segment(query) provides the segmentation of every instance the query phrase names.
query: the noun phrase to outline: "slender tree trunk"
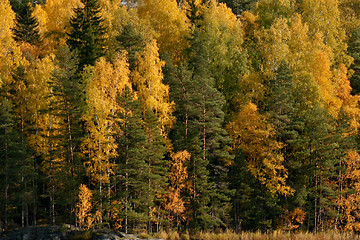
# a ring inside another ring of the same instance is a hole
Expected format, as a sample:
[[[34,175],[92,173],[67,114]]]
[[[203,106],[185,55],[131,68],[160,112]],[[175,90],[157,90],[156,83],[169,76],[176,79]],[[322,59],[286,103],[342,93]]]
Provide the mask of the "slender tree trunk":
[[[21,226],[24,227],[25,225],[25,216],[24,197],[22,199],[22,203],[21,220]],[[24,125],[23,114],[21,114],[21,138],[22,146],[25,146],[23,145],[24,143],[23,139],[24,133]],[[21,180],[24,185],[25,180],[25,176],[26,178],[24,171],[21,171],[22,177],[21,175]],[[22,165],[24,168],[25,164],[25,159],[22,159]],[[24,195],[25,197],[26,190],[24,190],[23,197]]]
[[[315,191],[314,208],[314,231],[317,232],[318,230],[318,211],[317,213],[318,204],[317,199],[318,201],[318,182],[317,175],[315,175]]]
[[[9,187],[8,165],[8,145],[9,144],[5,143],[5,190],[4,194],[5,199],[4,214],[4,227],[6,231],[8,227],[8,190],[10,186]]]
[[[36,198],[36,183],[34,177],[33,179],[33,225],[36,226],[37,224],[37,213]]]
[[[203,114],[202,116],[203,120],[202,118],[203,126],[203,140],[202,138],[203,144],[203,159],[205,163],[206,159],[206,114],[205,97],[203,93]]]
[[[24,202],[25,204],[25,213],[26,227],[30,226],[29,225],[29,209],[28,204],[26,198]],[[26,194],[28,190],[27,187],[27,183],[25,180],[25,186],[24,191]]]
[[[125,166],[126,164],[125,183],[125,190],[126,194],[125,203],[126,201],[125,208],[125,232],[127,235],[128,231],[128,214],[129,194],[129,185],[128,178],[129,180],[128,167],[128,156],[126,156],[126,161]],[[128,146],[126,146],[127,150],[127,155],[128,153]]]
[[[50,113],[49,132],[50,141],[49,143],[50,147],[50,151],[49,155],[50,159],[50,214],[51,224],[54,225],[55,225],[55,191],[54,172],[54,164],[52,150],[53,152],[53,144],[51,139],[52,125],[52,117]]]
[[[339,181],[340,189],[340,199],[338,200],[337,211],[337,215],[335,220],[334,229],[336,230],[338,229],[339,219],[340,212],[342,200],[343,192],[343,174],[341,168],[342,170],[342,162],[340,159],[340,169],[339,167],[340,171],[339,173],[340,179],[339,178],[340,183]]]

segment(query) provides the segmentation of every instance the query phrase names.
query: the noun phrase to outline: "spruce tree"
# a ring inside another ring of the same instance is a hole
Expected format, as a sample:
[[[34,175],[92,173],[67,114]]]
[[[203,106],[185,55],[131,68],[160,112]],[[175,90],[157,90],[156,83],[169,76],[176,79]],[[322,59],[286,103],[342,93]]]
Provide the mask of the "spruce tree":
[[[20,5],[16,15],[16,25],[14,31],[14,39],[19,42],[27,42],[34,45],[40,42],[40,36],[38,26],[39,25],[38,20],[34,17],[32,16],[34,8],[33,9],[33,4],[30,0],[25,0]]]
[[[79,69],[81,70],[86,65],[94,65],[98,58],[105,55],[105,47],[106,49],[105,39],[106,29],[104,25],[104,21],[101,15],[101,8],[97,0],[81,0],[83,7],[78,7],[74,9],[75,16],[70,19],[71,30],[68,34],[69,38],[67,42],[70,47],[72,51],[77,51],[79,56]]]

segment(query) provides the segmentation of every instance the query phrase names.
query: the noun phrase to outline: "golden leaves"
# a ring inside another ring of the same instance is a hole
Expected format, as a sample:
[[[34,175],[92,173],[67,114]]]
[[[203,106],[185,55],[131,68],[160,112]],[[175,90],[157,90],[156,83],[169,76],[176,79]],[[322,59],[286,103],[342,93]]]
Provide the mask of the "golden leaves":
[[[147,20],[156,32],[155,36],[159,45],[160,51],[168,53],[172,58],[175,62],[179,62],[183,57],[184,51],[188,46],[186,38],[190,35],[190,23],[186,16],[186,12],[179,8],[176,0],[140,0],[139,3],[138,13],[140,17],[147,19]]]
[[[280,151],[284,145],[275,139],[275,132],[271,124],[267,122],[266,118],[258,113],[256,104],[249,102],[238,114],[233,122],[230,122],[227,127],[227,131],[234,141],[234,147],[242,150],[246,156],[247,168],[253,176],[260,180],[260,182],[266,186],[270,193],[275,194],[290,195],[294,192],[290,187],[286,186],[287,170],[283,164],[284,159]]]
[[[88,189],[86,185],[82,184],[81,184],[79,188],[80,191],[78,195],[79,199],[79,201],[76,206],[76,215],[78,223],[81,228],[85,226],[86,224],[87,229],[91,228],[93,222],[90,216],[89,212],[91,211],[92,207],[92,202],[91,204],[92,196],[92,191]]]
[[[0,3],[0,13],[1,11],[0,20],[0,88],[3,83],[8,84],[12,81],[12,72],[19,63],[21,59],[21,54],[19,49],[15,41],[12,36],[12,30],[15,24],[14,22],[15,14],[12,9],[8,0],[2,0]]]
[[[110,163],[110,159],[117,156],[117,146],[113,135],[118,131],[115,127],[115,113],[119,108],[117,101],[117,96],[121,95],[126,86],[130,88],[128,63],[125,56],[118,56],[112,64],[106,61],[105,58],[100,58],[93,70],[94,74],[87,86],[86,93],[87,98],[86,101],[88,108],[86,113],[83,117],[86,123],[86,128],[88,132],[88,136],[83,143],[83,147],[84,153],[88,154],[89,159],[86,163],[88,167],[87,171],[94,181],[99,183],[108,183],[110,175],[113,174],[113,164]]]
[[[170,183],[168,195],[166,197],[166,201],[164,207],[166,211],[169,211],[173,214],[169,215],[170,220],[177,219],[177,224],[179,224],[181,220],[185,220],[185,216],[183,214],[185,211],[185,202],[182,200],[181,195],[182,190],[187,187],[185,183],[188,177],[187,169],[188,168],[184,166],[185,162],[190,160],[191,154],[186,151],[181,151],[176,153],[172,153],[171,157],[172,161],[170,163],[170,170],[169,179]]]
[[[132,74],[132,79],[137,89],[139,96],[143,103],[143,109],[145,110],[148,108],[152,110],[156,113],[159,119],[162,129],[163,134],[166,128],[170,128],[173,124],[174,120],[172,113],[174,109],[174,103],[169,101],[169,87],[162,82],[163,80],[162,68],[165,63],[160,60],[157,46],[155,40],[154,40],[147,44],[142,54],[138,53],[136,54],[137,62],[137,66],[135,70]]]

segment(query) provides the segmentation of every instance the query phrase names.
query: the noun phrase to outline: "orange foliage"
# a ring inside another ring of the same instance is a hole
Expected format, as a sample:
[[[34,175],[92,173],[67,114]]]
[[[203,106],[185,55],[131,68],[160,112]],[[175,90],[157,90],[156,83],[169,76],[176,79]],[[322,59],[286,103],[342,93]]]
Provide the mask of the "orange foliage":
[[[185,205],[184,207],[185,202],[181,198],[181,192],[186,186],[185,182],[188,177],[187,169],[184,165],[184,162],[189,160],[192,155],[185,150],[180,152],[175,153],[171,154],[172,160],[170,164],[170,168],[169,181],[170,181],[169,192],[164,206],[165,210],[171,212],[169,218],[172,222],[176,218],[177,223],[179,226],[180,220],[185,220],[185,216],[183,214],[185,211]]]
[[[80,201],[79,202],[76,206],[77,209],[76,214],[78,221],[78,223],[80,227],[84,227],[85,225],[85,219],[88,218],[90,210],[92,209],[92,205],[91,201],[92,197],[92,193],[91,190],[88,189],[86,185],[82,184],[81,184],[79,188],[80,191],[78,195]],[[91,226],[91,220],[87,219],[87,228],[90,228]],[[89,224],[90,222],[90,226]]]
[[[284,225],[284,230],[289,230],[289,231],[298,229],[304,222],[306,214],[302,209],[296,208],[294,210],[290,211],[286,210],[282,217],[283,227]]]
[[[346,159],[346,169],[345,173],[340,175],[341,183],[339,183],[343,185],[341,189],[341,193],[338,199],[342,212],[342,216],[341,221],[344,226],[343,230],[358,231],[360,230],[360,175],[360,156],[355,149],[348,152]]]

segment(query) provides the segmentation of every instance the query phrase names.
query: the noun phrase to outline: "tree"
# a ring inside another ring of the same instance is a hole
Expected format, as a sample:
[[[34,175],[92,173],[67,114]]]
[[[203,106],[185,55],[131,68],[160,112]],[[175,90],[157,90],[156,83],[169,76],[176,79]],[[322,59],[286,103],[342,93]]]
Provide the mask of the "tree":
[[[243,49],[243,30],[240,23],[234,14],[224,4],[220,4],[215,1],[211,1],[203,7],[202,19],[199,24],[201,38],[205,47],[204,48],[204,53],[207,58],[207,62],[209,69],[209,73],[214,79],[216,88],[224,95],[226,101],[224,110],[228,119],[231,112],[237,104],[236,100],[241,94],[242,75],[246,72],[247,64],[246,55]]]
[[[146,46],[146,43],[144,38],[141,33],[137,32],[134,26],[130,24],[128,24],[124,26],[120,34],[116,37],[117,41],[119,41],[123,50],[126,50],[128,53],[129,62],[130,70],[134,70],[136,65],[136,53],[139,53],[144,51],[144,47]]]
[[[106,29],[103,25],[104,20],[101,15],[101,8],[97,0],[81,0],[82,6],[74,9],[75,15],[70,20],[71,29],[68,34],[68,38],[67,43],[73,51],[76,50],[79,55],[79,69],[83,69],[84,66],[89,65],[95,65],[96,60],[100,57],[104,56],[106,49],[105,45],[106,35]]]
[[[257,106],[250,102],[238,115],[234,121],[229,123],[227,129],[234,142],[245,155],[247,160],[246,164],[250,173],[258,179],[261,183],[265,185],[268,190],[271,194],[276,194],[291,195],[293,191],[290,187],[286,185],[287,171],[283,164],[284,159],[282,154],[278,153],[283,147],[281,142],[276,141],[276,136],[272,125],[267,122],[266,118],[258,113]]]
[[[1,31],[0,40],[0,82],[1,86],[5,84],[9,85],[13,81],[12,74],[14,70],[20,62],[21,58],[21,53],[19,48],[13,38],[13,34],[12,30],[15,25],[15,14],[12,10],[9,1],[1,1],[0,6],[0,11],[4,14],[1,14],[0,19],[0,33]]]
[[[200,31],[196,28],[189,50],[190,63],[176,68],[170,64],[165,68],[167,81],[173,91],[171,97],[174,101],[177,107],[174,114],[178,120],[170,133],[170,137],[173,141],[175,151],[181,151],[186,150],[191,154],[191,158],[187,166],[191,188],[186,194],[187,201],[186,210],[191,228],[205,228],[218,226],[222,226],[226,220],[227,204],[229,193],[225,182],[227,171],[226,165],[232,158],[228,152],[227,147],[230,141],[222,125],[224,118],[224,113],[222,110],[225,101],[221,93],[216,89],[214,80],[210,74],[204,42]]]
[[[169,181],[169,191],[166,199],[164,203],[164,208],[167,212],[171,212],[168,215],[170,221],[176,223],[176,225],[179,229],[181,221],[186,221],[185,210],[185,203],[182,198],[182,194],[184,190],[188,187],[186,183],[187,177],[188,179],[188,174],[187,167],[185,167],[185,162],[190,160],[191,156],[186,150],[172,154],[172,160],[170,161],[170,165],[169,169],[170,169],[168,177]]]
[[[125,89],[129,84],[129,74],[128,65],[126,61],[126,57],[118,56],[114,64],[108,63],[104,58],[100,58],[92,71],[91,67],[85,68],[86,75],[83,77],[89,77],[86,89],[86,111],[82,117],[85,122],[85,138],[82,144],[83,151],[87,157],[85,163],[87,172],[97,189],[99,203],[98,210],[102,216],[104,210],[103,207],[104,199],[110,199],[111,189],[111,177],[114,173],[114,159],[118,156],[115,135],[119,133],[115,121],[116,121],[115,114],[119,109],[117,98]]]
[[[52,119],[58,119],[57,125],[53,125],[51,134],[47,137],[47,141],[52,142],[54,147],[52,148],[51,155],[56,156],[61,160],[61,168],[57,175],[61,186],[55,193],[57,201],[57,211],[59,215],[64,215],[63,220],[69,222],[75,222],[75,212],[71,214],[66,214],[75,209],[77,189],[80,181],[84,176],[84,170],[82,153],[80,147],[84,133],[83,124],[81,121],[81,116],[83,112],[85,103],[84,90],[84,86],[77,77],[78,65],[78,60],[74,54],[67,46],[60,47],[54,60],[54,67],[49,84],[51,91],[48,97],[50,101],[47,111]]]
[[[255,14],[259,16],[258,23],[259,21],[260,26],[264,26],[266,29],[270,27],[277,18],[290,18],[294,12],[295,8],[296,1],[292,0],[272,1],[274,0],[260,0],[256,5],[256,6],[254,10]]]
[[[90,212],[92,208],[92,204],[91,202],[92,198],[92,194],[91,190],[88,189],[86,185],[82,184],[81,184],[79,188],[80,191],[78,195],[79,199],[79,202],[76,207],[77,207],[77,211],[76,216],[77,214],[78,223],[80,227],[84,227],[85,225],[85,219],[89,218],[89,212]],[[92,226],[88,226],[89,229]]]
[[[73,8],[80,5],[80,0],[71,0],[66,2],[58,0],[48,0],[43,4],[36,4],[33,14],[37,19],[39,23],[39,32],[42,37],[42,50],[47,53],[56,54],[58,47],[64,45],[67,36],[66,33],[70,31],[70,26],[69,22],[71,17],[74,15]]]
[[[324,37],[324,42],[332,49],[334,56],[333,60],[338,64],[341,63],[349,64],[352,60],[346,54],[346,46],[345,39],[346,37],[344,29],[341,26],[341,18],[339,6],[340,2],[336,0],[323,0],[319,1],[309,0],[305,0],[301,2],[299,7],[304,21],[308,23],[309,29],[309,33],[312,37],[319,33]]]
[[[359,199],[359,186],[358,182],[360,177],[359,174],[359,163],[360,157],[356,150],[350,150],[344,160],[345,166],[345,171],[339,175],[340,183],[340,192],[338,200],[339,205],[343,214],[340,219],[339,226],[345,230],[358,231],[360,227],[357,220],[360,217],[357,210]]]
[[[360,93],[360,75],[359,77],[360,71],[359,67],[360,61],[359,49],[360,47],[360,29],[356,29],[351,33],[350,38],[348,43],[349,45],[348,51],[350,56],[353,57],[354,61],[350,67],[352,69],[353,73],[350,79],[351,86],[352,88],[352,94],[356,94]]]
[[[177,0],[163,0],[159,1],[149,0],[139,0],[138,12],[139,16],[147,20],[151,24],[153,28],[156,32],[155,37],[159,46],[160,53],[164,54],[168,54],[172,57],[173,61],[178,62],[184,57],[184,51],[187,47],[188,44],[186,38],[189,37],[190,31],[190,26],[189,21],[186,16],[186,12],[184,9],[180,9],[176,1]]]
[[[38,30],[39,25],[38,21],[33,15],[33,4],[28,0],[24,0],[26,1],[23,1],[19,11],[16,16],[16,25],[14,31],[14,37],[16,41],[21,42],[27,42],[34,45],[38,43],[39,43],[40,40],[39,29]]]
[[[1,195],[2,195],[0,203],[1,207],[1,218],[4,224],[6,230],[9,222],[17,215],[22,217],[21,221],[22,227],[29,226],[31,221],[30,217],[30,207],[36,200],[36,189],[34,189],[32,183],[35,179],[35,171],[32,165],[33,163],[26,145],[16,127],[15,115],[10,102],[7,98],[3,98],[1,103],[0,126],[0,135],[1,163],[4,168],[0,173],[1,185]],[[36,213],[33,211],[33,224],[36,224]]]
[[[241,13],[245,11],[248,11],[254,8],[257,1],[258,0],[222,0],[218,2],[221,2],[226,3],[227,6],[232,9],[233,13],[237,16],[240,16]]]
[[[151,152],[148,153],[146,146],[147,144],[146,133],[143,126],[143,116],[140,99],[137,100],[130,88],[127,88],[123,95],[119,96],[117,101],[120,107],[116,113],[117,118],[122,120],[116,122],[118,126],[121,130],[121,134],[118,135],[116,140],[118,147],[118,155],[115,173],[117,185],[116,188],[116,197],[119,201],[120,206],[118,207],[119,215],[123,220],[122,225],[125,232],[128,232],[128,227],[138,222],[139,227],[145,227],[145,223],[150,220],[149,213],[150,209],[153,205],[154,195],[153,197],[149,183],[150,177],[150,166],[146,161]]]
[[[139,94],[140,98],[143,102],[143,107],[144,111],[150,109],[155,112],[159,119],[163,133],[166,135],[166,130],[172,126],[174,119],[172,115],[173,109],[173,103],[169,101],[169,87],[163,83],[163,76],[162,69],[164,62],[160,60],[157,46],[155,40],[154,40],[146,46],[143,52],[136,55],[136,67],[131,76],[134,87]]]

